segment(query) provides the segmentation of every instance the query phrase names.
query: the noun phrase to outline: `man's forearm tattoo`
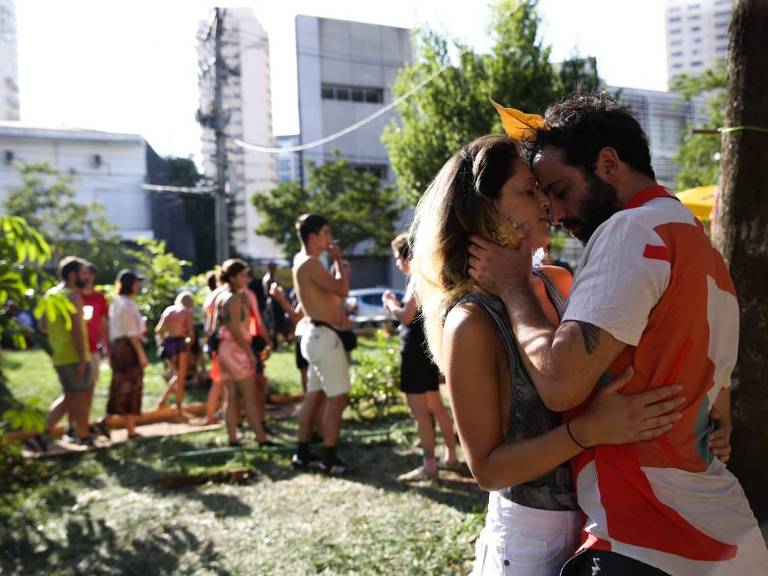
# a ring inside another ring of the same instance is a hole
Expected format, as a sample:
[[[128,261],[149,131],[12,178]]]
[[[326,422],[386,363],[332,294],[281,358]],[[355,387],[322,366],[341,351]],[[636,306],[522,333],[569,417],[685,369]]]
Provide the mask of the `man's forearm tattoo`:
[[[577,321],[578,324],[581,330],[585,345],[586,353],[591,354],[598,348],[600,333],[600,328],[587,322]]]

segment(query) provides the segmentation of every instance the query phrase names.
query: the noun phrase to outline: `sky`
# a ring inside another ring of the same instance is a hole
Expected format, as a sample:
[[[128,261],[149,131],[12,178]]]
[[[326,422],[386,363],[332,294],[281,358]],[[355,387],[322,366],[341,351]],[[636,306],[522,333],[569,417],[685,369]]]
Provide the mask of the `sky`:
[[[59,125],[142,134],[160,155],[199,156],[200,132],[194,117],[198,105],[196,35],[199,21],[207,19],[212,3],[201,0],[16,0],[21,120],[30,124]],[[228,2],[227,6],[248,6],[267,31],[270,41],[273,126],[276,135],[298,133],[294,19],[297,13],[411,28],[427,25],[482,50],[489,45],[486,31],[487,11],[482,2],[422,0],[388,0],[384,3],[367,0],[260,0]],[[543,40],[552,46],[553,61],[561,60],[576,52],[597,57],[599,74],[611,85],[666,90],[666,71],[664,27],[664,0],[540,0]]]

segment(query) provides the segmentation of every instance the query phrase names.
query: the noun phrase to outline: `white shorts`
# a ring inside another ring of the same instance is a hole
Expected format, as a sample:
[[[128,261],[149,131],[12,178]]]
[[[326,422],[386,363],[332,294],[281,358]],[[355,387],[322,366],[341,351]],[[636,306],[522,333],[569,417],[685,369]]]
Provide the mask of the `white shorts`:
[[[318,326],[311,324],[301,339],[301,352],[303,356],[309,363],[308,373],[307,392],[324,391],[327,397],[332,397],[348,393],[351,387],[348,359],[340,339],[334,330],[325,326]]]
[[[581,511],[549,511],[522,506],[505,499],[497,492],[490,492],[485,526],[476,542],[476,556],[471,576],[558,576],[563,565],[578,548],[584,517]]]

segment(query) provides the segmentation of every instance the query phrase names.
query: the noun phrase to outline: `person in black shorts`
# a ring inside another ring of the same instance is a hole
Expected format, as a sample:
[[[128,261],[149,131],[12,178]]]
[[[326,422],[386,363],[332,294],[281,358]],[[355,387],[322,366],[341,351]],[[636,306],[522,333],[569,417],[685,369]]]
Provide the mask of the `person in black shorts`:
[[[456,470],[461,467],[456,455],[456,444],[452,420],[443,403],[439,388],[439,371],[428,354],[422,319],[412,285],[409,281],[403,301],[399,301],[393,292],[387,290],[381,299],[385,308],[400,324],[399,329],[401,340],[400,390],[405,393],[410,412],[416,423],[423,452],[423,461],[421,466],[398,477],[400,481],[409,482],[436,479],[439,467]],[[397,235],[391,244],[397,267],[408,277],[409,265],[411,255],[408,233]],[[439,426],[444,440],[446,451],[445,457],[439,464],[435,455],[435,420]]]

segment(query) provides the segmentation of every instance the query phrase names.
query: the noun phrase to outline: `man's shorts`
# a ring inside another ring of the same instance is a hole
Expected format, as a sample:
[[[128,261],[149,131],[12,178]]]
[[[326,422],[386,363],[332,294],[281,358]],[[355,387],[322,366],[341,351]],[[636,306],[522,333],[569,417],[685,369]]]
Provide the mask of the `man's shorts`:
[[[339,337],[332,328],[312,324],[301,338],[301,353],[309,362],[307,392],[324,391],[327,397],[332,397],[348,393],[351,387],[351,383],[347,356]]]
[[[90,391],[93,387],[93,383],[91,377],[91,365],[86,361],[83,376],[80,380],[77,377],[78,364],[68,364],[55,366],[62,388],[64,392],[85,392]]]

